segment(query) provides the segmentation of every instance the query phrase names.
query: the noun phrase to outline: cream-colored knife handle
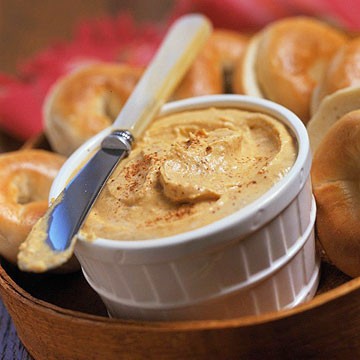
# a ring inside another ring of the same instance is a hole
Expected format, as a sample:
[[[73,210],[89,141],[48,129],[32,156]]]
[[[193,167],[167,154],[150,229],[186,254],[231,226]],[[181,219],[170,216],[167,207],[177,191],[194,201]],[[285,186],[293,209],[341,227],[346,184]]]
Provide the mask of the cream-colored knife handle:
[[[204,16],[196,14],[191,14],[181,18],[173,24],[157,53],[129,98],[112,126],[115,128],[127,129],[131,131],[132,135],[136,138],[140,135],[163,104],[170,97],[179,81],[182,78],[199,51],[204,45],[212,30],[211,24]]]

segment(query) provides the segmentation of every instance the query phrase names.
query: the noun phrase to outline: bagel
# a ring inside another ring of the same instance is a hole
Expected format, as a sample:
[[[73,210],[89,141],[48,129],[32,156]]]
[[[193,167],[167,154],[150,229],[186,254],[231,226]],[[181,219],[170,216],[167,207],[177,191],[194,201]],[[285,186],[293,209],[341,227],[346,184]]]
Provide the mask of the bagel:
[[[313,93],[311,108],[313,114],[319,106],[324,97],[344,88],[352,86],[360,86],[360,36],[349,41],[339,48],[329,63],[323,76]]]
[[[307,124],[307,130],[309,137],[311,150],[314,153],[329,129],[330,129],[332,125],[349,112],[360,109],[360,87],[346,87],[348,88],[341,89],[325,97],[321,102],[317,110],[310,120]]]
[[[48,207],[48,197],[50,186],[63,163],[65,158],[57,154],[44,150],[27,149],[0,154],[0,254],[6,259],[12,263],[16,264],[19,245],[25,240],[32,227],[35,223],[45,212]]]
[[[347,39],[344,33],[316,19],[304,17],[292,17],[273,22],[252,37],[243,59],[235,71],[234,84],[235,92],[266,98],[283,105],[293,111],[305,124],[310,119],[310,103],[313,90],[321,77],[328,62],[337,49],[345,43]]]
[[[311,174],[314,194],[317,206],[317,216],[316,225],[318,240],[327,258],[337,267],[346,274],[352,277],[360,276],[360,195],[359,191],[360,173],[360,109],[347,114],[335,123],[329,130],[321,142],[314,155]]]
[[[255,65],[260,38],[261,34],[257,34],[250,39],[248,44],[242,56],[235,67],[233,74],[232,85],[234,93],[250,95],[255,97],[264,98],[264,96],[259,86],[257,81],[257,77],[255,69]]]
[[[216,94],[221,94],[223,91],[223,84],[222,71],[218,53],[211,43],[208,42],[197,57],[181,82],[175,91],[170,100],[178,100],[198,96]]]
[[[215,29],[213,33],[210,38],[209,43],[214,47],[218,54],[220,65],[222,71],[223,81],[223,88],[225,93],[233,93],[233,78],[235,69],[242,57],[249,41],[249,36],[236,31],[224,29]]]
[[[43,108],[44,130],[52,149],[57,153],[68,156],[85,141],[103,129],[111,125],[142,75],[143,69],[123,64],[95,63],[81,68],[59,79],[50,90],[45,99]],[[173,95],[172,100],[176,100],[201,95],[222,93],[222,75],[216,51],[210,46],[206,46],[200,54]]]
[[[83,67],[59,79],[50,90],[45,99],[43,108],[44,130],[52,149],[56,152],[63,155],[69,155],[86,140],[111,124],[135,86],[142,73],[143,69],[121,64],[96,63]]]

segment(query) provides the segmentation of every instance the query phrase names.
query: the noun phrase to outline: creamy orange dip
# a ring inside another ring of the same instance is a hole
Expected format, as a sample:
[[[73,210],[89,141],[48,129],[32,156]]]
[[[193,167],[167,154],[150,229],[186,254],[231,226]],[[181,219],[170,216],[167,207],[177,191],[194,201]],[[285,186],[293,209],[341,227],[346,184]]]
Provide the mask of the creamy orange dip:
[[[268,190],[287,173],[294,163],[297,152],[296,143],[286,127],[279,121],[265,114],[231,109],[210,108],[210,109],[182,112],[160,118],[152,123],[142,138],[137,141],[128,158],[122,161],[112,175],[89,215],[81,231],[82,236],[90,240],[98,237],[122,240],[136,240],[157,238],[176,234],[201,227],[224,217],[243,207],[258,198]]]

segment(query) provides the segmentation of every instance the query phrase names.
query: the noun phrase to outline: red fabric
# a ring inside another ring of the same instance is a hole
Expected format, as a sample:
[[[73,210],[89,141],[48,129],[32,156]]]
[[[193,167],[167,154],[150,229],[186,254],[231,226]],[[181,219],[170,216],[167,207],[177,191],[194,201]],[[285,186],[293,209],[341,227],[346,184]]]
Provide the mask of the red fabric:
[[[41,118],[41,106],[46,90],[42,85],[41,82],[29,83],[31,84],[23,83],[18,80],[13,80],[10,82],[0,80],[0,122],[2,129],[16,137],[23,139],[39,133],[42,129]]]
[[[97,61],[122,61],[136,65],[145,66],[154,54],[165,32],[165,27],[153,24],[137,24],[129,14],[122,14],[115,18],[110,17],[87,21],[80,24],[77,29],[71,42],[58,43],[40,52],[18,66],[18,78],[12,78],[4,74],[0,74],[0,127],[17,138],[24,140],[41,132],[43,128],[42,111],[42,104],[47,92],[57,79],[82,65]]]
[[[175,18],[183,14],[191,12],[199,12],[208,16],[213,22],[215,26],[229,28],[242,31],[245,30],[257,29],[272,21],[286,16],[301,15],[306,15],[324,18],[330,21],[353,31],[360,30],[360,2],[356,0],[350,0],[346,1],[338,0],[177,0],[176,4],[173,10],[172,17]]]
[[[243,1],[239,0],[178,0],[172,12],[172,18],[176,18],[184,14],[192,12],[198,12],[207,16],[212,22],[215,27],[227,28],[241,31],[246,30],[257,29],[262,26],[275,19],[288,15],[287,11],[282,4],[282,1],[256,0]]]

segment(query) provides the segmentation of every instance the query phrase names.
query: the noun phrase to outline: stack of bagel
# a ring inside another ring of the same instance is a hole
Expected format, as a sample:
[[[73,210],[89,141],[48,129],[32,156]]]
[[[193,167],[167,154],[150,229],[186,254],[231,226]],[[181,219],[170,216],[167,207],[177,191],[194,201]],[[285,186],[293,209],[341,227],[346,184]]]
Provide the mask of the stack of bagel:
[[[357,224],[360,219],[360,135],[360,90],[360,39],[334,26],[313,18],[303,17],[292,17],[276,21],[254,33],[248,34],[217,28],[170,100],[174,100],[202,95],[228,93],[244,94],[269,99],[286,107],[298,115],[308,129],[313,155],[312,175],[313,189],[317,204],[317,236],[324,258],[352,277],[360,276],[360,231]],[[44,131],[52,151],[38,150],[22,150],[0,155],[0,179],[5,183],[0,188],[0,254],[15,264],[18,248],[37,219],[45,210],[49,187],[63,161],[86,140],[111,124],[137,83],[144,69],[123,63],[94,63],[78,69],[59,79],[49,92],[44,103]]]

